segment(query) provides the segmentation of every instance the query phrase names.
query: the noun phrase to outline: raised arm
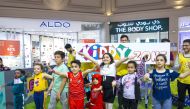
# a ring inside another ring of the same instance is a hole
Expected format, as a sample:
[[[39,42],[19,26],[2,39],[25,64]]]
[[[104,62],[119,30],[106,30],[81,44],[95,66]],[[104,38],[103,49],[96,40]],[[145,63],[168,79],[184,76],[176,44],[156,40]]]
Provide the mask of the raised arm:
[[[128,60],[128,57],[126,57],[116,62],[115,66],[118,67],[119,66],[124,62]]]
[[[67,77],[67,75],[63,73],[53,70],[53,74],[54,73],[61,76],[62,77],[68,78]]]
[[[85,57],[86,58],[92,62],[97,66],[98,69],[99,67],[99,65],[97,61],[92,58],[92,57],[81,52],[78,53],[78,54]]]
[[[84,77],[89,73],[90,73],[96,70],[97,66],[95,66],[91,69],[88,69],[83,72],[83,77]]]
[[[52,67],[47,66],[47,67],[49,71],[50,72],[54,73],[63,77],[66,77],[67,79],[67,75],[60,72],[56,71],[52,69],[50,68]],[[50,78],[51,78],[51,77],[50,76]]]
[[[52,78],[54,77],[46,73],[43,73],[44,78],[50,79],[54,79]]]

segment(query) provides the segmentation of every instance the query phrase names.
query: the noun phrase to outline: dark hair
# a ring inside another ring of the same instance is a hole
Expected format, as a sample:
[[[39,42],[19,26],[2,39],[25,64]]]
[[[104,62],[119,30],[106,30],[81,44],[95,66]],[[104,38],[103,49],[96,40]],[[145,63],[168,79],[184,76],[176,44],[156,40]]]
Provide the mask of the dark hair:
[[[65,46],[65,50],[66,49],[72,48],[71,44],[66,44]]]
[[[111,61],[110,60],[110,64],[114,63],[114,59],[112,55],[109,53],[105,53],[102,58],[104,58],[105,55],[108,55],[109,56]],[[100,67],[104,66],[105,64],[103,61],[100,65]]]
[[[128,64],[133,64],[134,65],[136,70],[134,71],[137,72],[137,63],[134,61],[129,61],[127,64],[128,67]]]
[[[71,61],[71,64],[75,63],[76,64],[80,67],[81,67],[81,63],[80,60],[73,60],[75,61]]]
[[[43,65],[40,63],[35,63],[34,66],[40,66],[40,67],[43,72],[44,68]]]
[[[161,42],[170,42],[170,40],[168,39],[161,39]]]
[[[127,35],[121,35],[120,39],[125,38],[127,38],[128,41],[129,39]]]
[[[190,39],[186,39],[182,42],[185,43],[189,43],[190,45]]]
[[[63,60],[65,57],[65,53],[62,51],[57,51],[54,53],[54,57],[56,55],[60,55]]]
[[[0,56],[0,61],[4,62],[3,61],[2,58]]]
[[[167,60],[166,55],[162,54],[158,54],[156,57],[156,60],[159,56],[163,57],[165,62],[167,62]]]
[[[16,69],[15,71],[17,71],[21,72],[22,75],[25,75],[26,72],[24,70],[20,69]]]

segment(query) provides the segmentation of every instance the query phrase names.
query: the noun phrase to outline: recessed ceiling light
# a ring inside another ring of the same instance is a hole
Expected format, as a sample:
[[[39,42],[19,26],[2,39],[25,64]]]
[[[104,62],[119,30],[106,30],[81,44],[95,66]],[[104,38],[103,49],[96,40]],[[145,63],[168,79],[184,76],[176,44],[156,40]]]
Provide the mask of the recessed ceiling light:
[[[107,12],[106,14],[107,16],[111,16],[113,14],[111,12]]]
[[[179,5],[184,3],[184,0],[177,0],[173,2],[177,5]]]
[[[178,6],[174,6],[175,9],[180,9],[184,7],[185,6],[180,5]]]

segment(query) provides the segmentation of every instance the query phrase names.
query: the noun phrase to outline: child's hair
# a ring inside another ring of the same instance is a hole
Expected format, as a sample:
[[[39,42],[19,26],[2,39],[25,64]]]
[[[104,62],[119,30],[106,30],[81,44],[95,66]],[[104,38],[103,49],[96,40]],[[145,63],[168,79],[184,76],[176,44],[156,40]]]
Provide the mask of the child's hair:
[[[189,43],[190,45],[190,39],[186,39],[182,42],[185,43]]]
[[[66,44],[65,46],[65,50],[66,49],[72,48],[71,44]]]
[[[110,64],[114,63],[114,59],[112,55],[110,53],[106,53],[102,56],[105,57],[103,56],[108,55],[109,56],[111,61],[110,60]],[[100,65],[100,67],[104,66],[105,64],[103,61]]]
[[[63,60],[65,57],[65,53],[62,51],[57,51],[53,54],[56,55],[60,55]]]
[[[164,58],[165,64],[167,61],[166,55],[162,54],[158,54],[156,57],[156,59],[160,56]]]
[[[21,72],[22,75],[25,75],[26,72],[24,70],[20,69],[16,69],[15,71],[17,71]]]
[[[133,64],[134,65],[136,70],[134,71],[137,72],[137,63],[134,61],[129,61],[127,64],[128,67],[128,64]]]
[[[34,66],[40,66],[40,67],[43,72],[44,68],[43,65],[39,63],[35,63]]]
[[[81,63],[80,60],[73,60],[75,61],[71,61],[71,64],[75,63],[76,64],[80,67],[81,67]]]

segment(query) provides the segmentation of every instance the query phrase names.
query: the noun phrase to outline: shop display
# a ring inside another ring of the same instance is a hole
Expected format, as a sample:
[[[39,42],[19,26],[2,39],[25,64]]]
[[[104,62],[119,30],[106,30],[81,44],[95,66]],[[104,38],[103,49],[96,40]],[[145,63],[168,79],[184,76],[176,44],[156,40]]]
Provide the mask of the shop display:
[[[33,35],[31,36],[32,46],[32,64],[40,62],[40,39],[38,35]]]
[[[41,39],[41,62],[44,64],[48,63],[52,60],[54,59],[54,54],[53,56],[54,51],[53,46],[53,37],[48,37],[42,36],[40,37]]]
[[[25,68],[31,68],[32,67],[31,58],[31,36],[30,35],[26,35],[25,33],[24,38],[24,50],[25,64]]]

